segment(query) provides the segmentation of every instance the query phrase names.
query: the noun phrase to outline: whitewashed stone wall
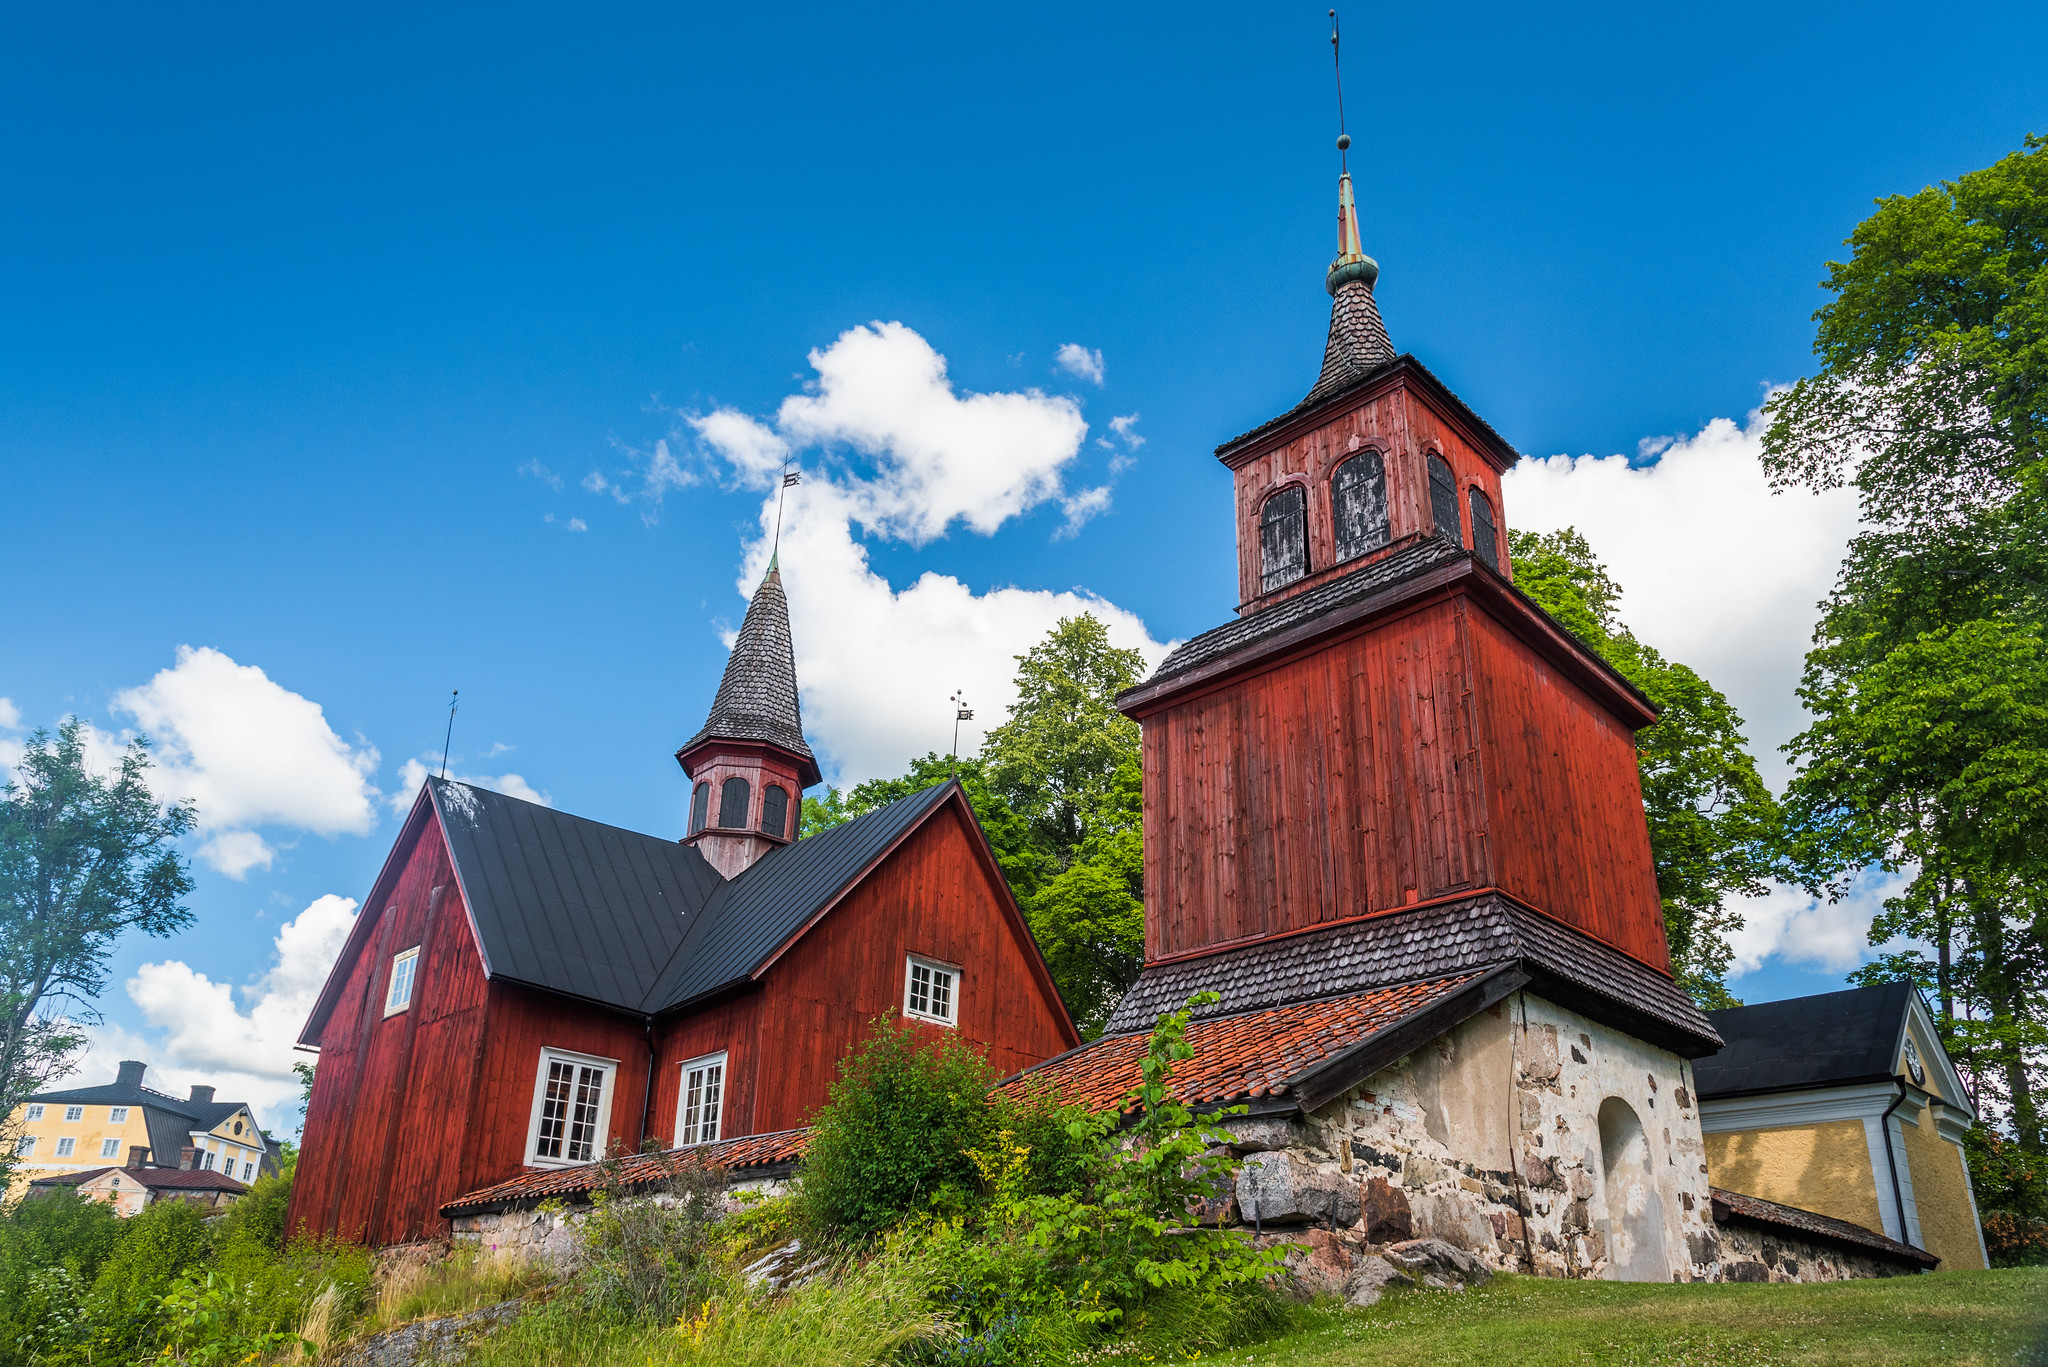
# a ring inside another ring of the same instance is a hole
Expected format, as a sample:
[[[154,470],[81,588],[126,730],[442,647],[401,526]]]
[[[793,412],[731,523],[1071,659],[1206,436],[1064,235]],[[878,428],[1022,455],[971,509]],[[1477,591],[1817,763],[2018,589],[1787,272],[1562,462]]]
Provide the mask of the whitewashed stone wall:
[[[587,1201],[554,1200],[532,1208],[454,1217],[451,1222],[454,1240],[498,1252],[530,1256],[566,1269],[574,1260],[580,1239],[578,1226],[591,1207]],[[737,1197],[742,1193],[753,1193],[765,1198],[786,1194],[790,1184],[785,1179],[755,1179],[728,1183],[728,1210],[738,1209]],[[671,1202],[674,1198],[664,1194],[629,1199]]]
[[[1492,1268],[1546,1275],[1663,1281],[1718,1278],[1718,1255],[1697,1109],[1689,1092],[1691,1071],[1679,1057],[1532,995],[1521,994],[1479,1014],[1296,1123],[1248,1119],[1230,1124],[1248,1157],[1234,1193],[1237,1217],[1247,1223],[1318,1224],[1371,1246],[1433,1236],[1475,1255]]]

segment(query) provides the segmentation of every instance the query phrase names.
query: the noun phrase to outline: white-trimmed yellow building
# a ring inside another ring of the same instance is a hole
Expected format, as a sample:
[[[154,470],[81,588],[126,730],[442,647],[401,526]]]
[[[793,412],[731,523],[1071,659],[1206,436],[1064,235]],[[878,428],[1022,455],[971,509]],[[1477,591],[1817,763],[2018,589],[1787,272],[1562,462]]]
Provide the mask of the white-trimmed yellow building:
[[[1693,1065],[1710,1178],[1714,1186],[1858,1224],[1937,1255],[1945,1271],[1988,1266],[1962,1142],[1976,1118],[1973,1104],[1936,1033],[1931,1015],[1910,983],[1898,982],[1709,1013],[1727,1047]]]
[[[247,1102],[215,1100],[213,1086],[195,1086],[181,1099],[143,1087],[144,1062],[123,1061],[112,1084],[50,1091],[30,1097],[10,1118],[7,1134],[16,1156],[6,1197],[16,1199],[35,1179],[147,1163],[163,1169],[214,1170],[245,1184],[277,1168],[277,1146],[261,1131]]]

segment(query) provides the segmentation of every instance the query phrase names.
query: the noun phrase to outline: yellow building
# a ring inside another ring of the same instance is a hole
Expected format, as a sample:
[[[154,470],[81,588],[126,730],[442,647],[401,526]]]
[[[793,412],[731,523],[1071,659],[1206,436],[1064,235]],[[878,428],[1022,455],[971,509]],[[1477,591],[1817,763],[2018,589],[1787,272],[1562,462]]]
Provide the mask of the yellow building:
[[[193,1086],[187,1098],[177,1098],[141,1086],[147,1065],[138,1061],[123,1061],[112,1084],[37,1093],[12,1114],[7,1132],[17,1158],[6,1195],[13,1200],[36,1179],[146,1165],[159,1169],[216,1171],[243,1184],[277,1168],[277,1146],[261,1131],[247,1102],[215,1102],[213,1086]]]
[[[1935,1032],[1930,1014],[1910,984],[1899,982],[1708,1013],[1727,1045],[1719,1054],[1696,1061],[1694,1072],[1712,1186],[1859,1224],[1934,1254],[1945,1271],[1988,1266],[1962,1142],[1976,1118],[1973,1105]]]

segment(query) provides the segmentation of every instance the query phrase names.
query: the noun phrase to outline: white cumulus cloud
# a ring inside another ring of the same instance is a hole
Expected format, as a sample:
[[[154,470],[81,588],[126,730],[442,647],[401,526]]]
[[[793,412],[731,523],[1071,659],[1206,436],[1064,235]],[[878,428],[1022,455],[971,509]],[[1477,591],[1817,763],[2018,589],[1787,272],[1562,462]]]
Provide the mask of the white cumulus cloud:
[[[1762,416],[1754,411],[1741,426],[1725,417],[1665,446],[1652,464],[1632,465],[1624,456],[1556,456],[1517,463],[1502,482],[1507,521],[1516,529],[1545,532],[1576,525],[1624,589],[1618,614],[1641,639],[1699,671],[1727,695],[1741,714],[1766,781],[1780,789],[1790,772],[1778,748],[1806,724],[1794,692],[1822,598],[1830,589],[1858,520],[1854,491],[1772,493],[1761,465]]]
[[[191,798],[196,804],[202,843],[199,856],[235,879],[270,864],[275,854],[257,828],[280,827],[328,836],[366,834],[375,826],[378,791],[369,780],[379,761],[375,748],[359,738],[352,746],[333,731],[316,703],[270,679],[260,667],[241,664],[212,647],[179,646],[174,666],[160,671],[148,683],[116,693],[110,710],[130,719],[155,742],[153,787],[166,797]],[[89,738],[92,761],[106,767],[117,760],[120,740],[95,731]]]
[[[217,1100],[247,1100],[256,1110],[260,1124],[287,1136],[295,1125],[299,1086],[290,1066],[309,1057],[292,1048],[355,921],[355,901],[324,894],[279,928],[274,938],[272,964],[260,979],[239,989],[214,981],[181,960],[144,963],[124,984],[146,1022],[144,1031],[131,1031],[107,1024],[86,1029],[90,1044],[73,1071],[74,1086],[112,1081],[118,1061],[132,1057],[150,1065],[144,1084],[173,1095],[183,1095],[193,1083],[217,1086]]]
[[[399,768],[396,788],[388,799],[392,811],[402,814],[410,810],[421,786],[430,775],[438,772],[439,756],[408,758]],[[545,806],[552,806],[551,797],[537,790],[519,774],[508,772],[494,776],[451,773],[449,777],[466,784]],[[513,747],[493,747],[493,755]],[[428,768],[427,758],[434,760],[436,768]]]
[[[1089,380],[1099,387],[1104,383],[1105,367],[1102,352],[1098,349],[1090,349],[1075,343],[1062,344],[1056,353],[1055,362],[1062,369],[1078,378]]]
[[[1838,900],[1811,897],[1800,889],[1776,884],[1764,897],[1735,899],[1730,905],[1744,916],[1745,925],[1729,937],[1734,954],[1730,977],[1741,977],[1773,958],[1841,973],[1854,969],[1883,951],[1903,948],[1903,940],[1875,949],[1868,942],[1870,924],[1887,899],[1899,895],[1910,880],[1911,874],[1889,874],[1872,867],[1856,877]]]
[[[1062,482],[1088,429],[1074,401],[1037,392],[962,394],[947,379],[945,361],[919,334],[896,322],[851,329],[810,359],[819,379],[781,404],[771,424],[727,409],[691,420],[700,442],[737,482],[767,492],[739,586],[749,594],[765,571],[783,462],[808,451],[804,482],[786,491],[780,563],[790,605],[807,732],[837,782],[901,772],[910,758],[952,743],[951,693],[964,688],[977,719],[961,732],[962,750],[971,753],[1013,700],[1014,658],[1038,642],[1060,619],[1089,611],[1105,622],[1117,644],[1140,649],[1153,665],[1165,652],[1137,616],[1081,588],[1060,592],[1001,587],[978,593],[955,577],[928,572],[900,590],[872,569],[859,533],[923,546],[959,522],[984,536],[1047,503],[1057,504],[1073,526],[1109,506],[1108,488],[1067,493]]]

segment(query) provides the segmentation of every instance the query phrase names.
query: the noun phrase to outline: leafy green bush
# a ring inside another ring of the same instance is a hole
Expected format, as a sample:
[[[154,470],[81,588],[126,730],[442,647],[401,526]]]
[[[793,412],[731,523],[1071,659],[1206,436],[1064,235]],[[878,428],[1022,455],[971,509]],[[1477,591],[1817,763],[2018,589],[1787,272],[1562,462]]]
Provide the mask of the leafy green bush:
[[[622,1199],[624,1194],[608,1183],[593,1192],[593,1209],[581,1222],[577,1285],[580,1293],[591,1305],[632,1320],[667,1322],[698,1309],[719,1283],[710,1255],[712,1226],[723,1206],[724,1174],[720,1169],[685,1161],[675,1163],[663,1188],[644,1199]]]

